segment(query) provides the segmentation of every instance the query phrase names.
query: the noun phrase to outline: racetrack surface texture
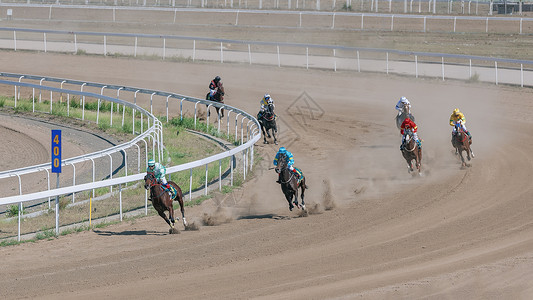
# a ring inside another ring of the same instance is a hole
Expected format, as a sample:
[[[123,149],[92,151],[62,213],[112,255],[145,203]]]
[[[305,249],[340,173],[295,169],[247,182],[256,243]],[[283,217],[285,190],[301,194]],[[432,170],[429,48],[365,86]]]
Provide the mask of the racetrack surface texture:
[[[167,226],[158,215],[45,241],[1,248],[0,297],[4,299],[23,298],[62,299],[117,299],[179,297],[189,299],[355,299],[530,299],[533,294],[533,235],[531,178],[533,174],[533,106],[531,90],[499,86],[379,75],[226,64],[198,64],[35,53],[4,52],[0,58],[3,72],[35,74],[171,91],[201,98],[212,76],[220,75],[227,91],[226,102],[255,114],[261,96],[268,91],[274,98],[282,132],[280,140],[295,156],[296,166],[302,168],[310,186],[306,193],[306,203],[312,214],[302,218],[297,211],[290,212],[272,170],[268,170],[277,148],[270,145],[257,144],[255,149],[265,158],[255,168],[252,179],[234,192],[216,197],[185,211],[189,221],[200,223],[208,217],[214,226],[203,226],[197,231],[183,231],[177,235],[167,235]],[[411,100],[423,143],[422,178],[409,175],[399,149],[400,138],[394,123],[394,105],[402,94]],[[462,169],[451,148],[448,118],[455,106],[466,114],[468,129],[473,133],[475,157],[470,168]]]

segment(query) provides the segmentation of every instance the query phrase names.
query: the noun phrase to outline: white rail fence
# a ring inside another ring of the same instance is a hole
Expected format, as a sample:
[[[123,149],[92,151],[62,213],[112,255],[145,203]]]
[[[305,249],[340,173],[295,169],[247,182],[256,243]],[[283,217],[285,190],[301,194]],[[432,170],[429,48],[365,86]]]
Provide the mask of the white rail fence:
[[[79,32],[10,28],[0,28],[0,32],[9,32],[14,37],[10,40],[0,39],[0,48],[5,49],[84,53],[107,55],[159,57],[164,60],[194,61],[199,60],[221,62],[231,62],[305,68],[328,69],[335,71],[377,72],[390,74],[447,79],[468,80],[525,86],[533,86],[533,61],[454,54],[419,52],[327,45],[249,41],[165,35],[85,32]]]
[[[0,3],[7,6],[27,6],[31,5],[62,6],[99,7],[129,9],[138,9],[147,8],[154,9],[183,8],[194,8],[255,9],[319,11],[354,11],[358,12],[419,13],[426,12],[436,14],[467,14],[486,15],[492,13],[491,8],[492,1],[472,1],[464,0],[460,1],[446,0],[334,0],[211,0],[171,0],[167,1],[151,0],[105,1],[83,0],[67,0],[63,1],[55,0],[2,0]]]
[[[172,93],[132,87],[109,85],[65,79],[23,74],[0,73],[0,77],[14,80],[0,80],[0,85],[12,86],[14,91],[15,108],[22,90],[26,93],[31,91],[34,112],[36,101],[42,101],[43,90],[48,95],[49,91],[50,112],[53,111],[54,97],[57,103],[64,93],[68,102],[71,96],[79,96],[80,105],[91,99],[98,102],[99,109],[101,100],[116,104],[116,112],[111,105],[111,123],[114,113],[120,115],[120,105],[122,105],[122,126],[124,123],[126,106],[133,111],[132,119],[135,123],[135,112],[139,112],[142,120],[144,115],[148,124],[146,131],[141,120],[140,134],[130,141],[107,149],[63,160],[62,165],[64,170],[72,167],[72,171],[62,173],[71,178],[60,182],[63,187],[59,187],[59,181],[55,190],[50,188],[50,175],[51,163],[44,164],[0,172],[0,184],[4,187],[14,185],[18,187],[18,194],[0,198],[0,205],[19,204],[18,237],[20,241],[20,227],[23,209],[23,203],[42,199],[50,202],[51,197],[56,197],[56,233],[60,232],[57,222],[59,216],[57,196],[71,195],[74,203],[76,193],[92,190],[102,187],[118,186],[119,192],[120,219],[122,220],[122,185],[143,179],[144,174],[141,170],[141,160],[147,161],[150,150],[154,159],[161,161],[164,149],[163,142],[162,124],[155,116],[154,105],[160,107],[163,100],[165,105],[166,121],[173,115],[183,119],[185,113],[194,112],[194,125],[199,119],[198,104],[210,107],[220,107],[226,109],[226,119],[217,118],[216,123],[210,122],[208,117],[205,123],[216,127],[219,133],[226,133],[229,138],[232,133],[237,141],[240,137],[240,145],[233,149],[225,151],[216,155],[182,165],[167,168],[167,174],[189,170],[189,199],[192,199],[192,190],[193,174],[192,169],[205,166],[205,174],[206,180],[204,188],[206,195],[208,190],[208,164],[219,162],[219,189],[222,189],[222,160],[229,157],[230,182],[233,186],[233,177],[237,154],[242,155],[242,171],[244,178],[253,165],[253,145],[260,138],[259,125],[254,117],[239,109],[227,105]],[[83,164],[90,161],[89,178],[83,178],[76,170],[76,165]],[[39,185],[32,181],[32,175],[46,173],[48,183]],[[145,96],[144,102],[150,106],[150,112],[138,105],[137,98],[141,95]],[[123,168],[126,175],[113,179],[113,172]],[[104,95],[104,89],[116,91],[116,98]],[[106,179],[101,181],[97,179],[99,165],[103,176],[107,175]],[[64,85],[78,86],[80,90],[63,89]],[[130,101],[118,99],[122,91],[122,97],[130,95]],[[100,93],[87,92],[89,88],[99,90]],[[147,211],[147,193],[145,193],[145,214]],[[32,191],[23,191],[23,187],[32,187]],[[42,85],[47,83],[61,86],[57,87]],[[12,182],[11,178],[18,178],[18,183]],[[132,133],[136,134],[134,124]],[[128,169],[128,165],[137,165],[133,167]],[[114,162],[113,156],[119,156]],[[119,166],[115,161],[122,161]],[[140,157],[144,149],[144,157]],[[29,178],[24,183],[23,178]],[[234,126],[230,126],[231,120]],[[36,83],[23,82],[31,81]]]
[[[318,28],[348,30],[412,31],[419,32],[437,32],[502,33],[533,34],[533,18],[517,16],[495,17],[479,16],[477,4],[472,10],[468,5],[468,15],[422,15],[420,10],[417,14],[396,13],[392,11],[382,12],[341,12],[305,11],[277,10],[273,11],[230,9],[205,9],[129,7],[83,6],[55,5],[27,5],[13,6],[0,4],[0,18],[6,14],[1,11],[12,10],[12,20],[37,20],[110,23],[145,23],[199,25],[240,26],[292,28]]]

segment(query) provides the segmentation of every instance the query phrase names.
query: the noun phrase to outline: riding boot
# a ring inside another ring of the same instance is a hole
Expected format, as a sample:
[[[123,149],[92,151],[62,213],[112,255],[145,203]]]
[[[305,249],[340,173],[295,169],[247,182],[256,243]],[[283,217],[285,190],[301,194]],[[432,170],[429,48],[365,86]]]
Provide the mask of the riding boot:
[[[404,147],[402,143],[400,146],[400,149],[401,151],[404,150]]]

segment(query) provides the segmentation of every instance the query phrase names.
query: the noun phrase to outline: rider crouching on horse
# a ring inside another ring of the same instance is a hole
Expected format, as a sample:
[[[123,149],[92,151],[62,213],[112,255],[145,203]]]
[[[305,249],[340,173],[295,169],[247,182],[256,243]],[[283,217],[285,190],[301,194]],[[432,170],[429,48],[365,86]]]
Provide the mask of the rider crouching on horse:
[[[273,163],[276,167],[277,166],[279,157],[282,155],[285,155],[288,169],[294,173],[299,181],[300,174],[297,171],[293,166],[294,162],[293,154],[291,152],[287,151],[285,147],[280,147],[278,151],[275,156]],[[281,184],[281,173],[278,174],[278,179],[276,182]]]
[[[452,133],[452,140],[457,134],[457,127],[460,127],[465,131],[469,138],[470,144],[471,142],[472,137],[470,133],[467,129],[465,125],[466,121],[464,114],[457,108],[455,108],[450,117],[450,118],[449,122],[450,126],[453,126]],[[474,157],[472,150],[471,152],[472,156]],[[457,148],[456,150],[456,155],[457,153]]]
[[[260,120],[264,112],[266,107],[271,104],[275,107],[274,105],[274,101],[269,94],[265,94],[263,98],[260,101],[260,110],[257,116],[257,119]]]
[[[222,95],[223,97],[223,93],[220,94],[221,99],[215,99],[215,95],[217,94],[219,86],[219,84],[221,80],[220,76],[216,76],[209,84],[210,96],[212,100],[221,101],[223,100]]]
[[[154,175],[156,179],[163,187],[167,189],[168,192],[172,197],[171,192],[171,188],[165,177],[166,173],[166,168],[162,165],[161,164],[156,162],[152,159],[151,158],[148,162],[147,173],[154,173]]]
[[[401,128],[402,142],[401,140],[400,150],[404,150],[405,135],[404,135],[406,130],[411,130],[411,131],[419,149],[421,146],[421,144],[418,138],[417,131],[417,126],[410,118],[406,118],[399,128]]]
[[[398,110],[398,115],[400,115],[404,109],[404,108],[408,108],[407,109],[408,114],[410,114],[411,105],[409,101],[406,97],[401,97],[397,104],[396,103],[395,109]]]

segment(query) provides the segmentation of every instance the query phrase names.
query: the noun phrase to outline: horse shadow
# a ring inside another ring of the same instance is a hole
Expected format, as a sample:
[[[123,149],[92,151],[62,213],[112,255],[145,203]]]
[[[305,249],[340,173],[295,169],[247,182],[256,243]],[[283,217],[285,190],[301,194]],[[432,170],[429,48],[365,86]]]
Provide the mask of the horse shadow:
[[[144,230],[131,230],[118,232],[103,230],[97,230],[93,229],[93,233],[94,232],[99,235],[104,236],[138,236],[145,235],[145,236],[149,235],[160,236],[164,236],[168,234],[165,232],[150,231]]]
[[[285,220],[289,220],[292,218],[288,216],[282,216],[275,214],[264,214],[262,215],[251,215],[241,216],[236,219],[239,220],[245,220],[264,219]]]

